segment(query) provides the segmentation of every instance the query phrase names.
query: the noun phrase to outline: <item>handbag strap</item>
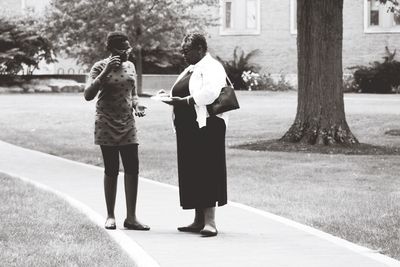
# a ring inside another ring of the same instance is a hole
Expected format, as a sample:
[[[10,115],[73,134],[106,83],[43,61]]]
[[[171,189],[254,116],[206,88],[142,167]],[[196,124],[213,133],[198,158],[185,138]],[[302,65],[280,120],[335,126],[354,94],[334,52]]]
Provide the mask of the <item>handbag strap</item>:
[[[229,78],[227,74],[226,77],[226,79],[231,87],[234,88],[233,84]]]

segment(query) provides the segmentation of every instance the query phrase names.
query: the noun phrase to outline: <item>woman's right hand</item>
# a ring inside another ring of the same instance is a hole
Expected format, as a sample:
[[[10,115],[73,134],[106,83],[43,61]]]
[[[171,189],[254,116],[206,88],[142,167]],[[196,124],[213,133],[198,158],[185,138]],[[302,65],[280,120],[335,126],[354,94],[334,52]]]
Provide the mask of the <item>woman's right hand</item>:
[[[169,98],[161,101],[163,102],[170,105],[175,106],[181,106],[188,105],[187,99],[186,98],[176,97],[171,97]]]
[[[120,57],[118,56],[111,56],[113,57],[109,58],[106,64],[105,69],[107,73],[114,69],[118,68],[119,66],[120,68],[121,62]]]
[[[159,90],[156,94],[157,95],[161,95],[159,96],[164,95],[168,95],[166,91],[163,89]]]

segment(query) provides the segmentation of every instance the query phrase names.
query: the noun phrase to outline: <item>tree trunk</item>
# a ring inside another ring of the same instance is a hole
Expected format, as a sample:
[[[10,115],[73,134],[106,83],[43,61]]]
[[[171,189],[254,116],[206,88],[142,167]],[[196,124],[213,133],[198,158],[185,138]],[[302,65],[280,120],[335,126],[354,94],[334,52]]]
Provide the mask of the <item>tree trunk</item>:
[[[143,64],[142,51],[142,47],[140,46],[138,46],[137,51],[137,60],[136,64],[137,76],[137,91],[138,95],[141,95],[143,93],[142,90],[142,86],[143,68]]]
[[[282,141],[297,142],[312,144],[328,145],[337,143],[342,144],[354,144],[359,142],[351,132],[346,121],[344,108],[343,91],[342,50],[343,26],[343,0],[297,0],[297,19],[298,31],[297,38],[298,60],[298,102],[296,118],[292,126],[281,139]]]

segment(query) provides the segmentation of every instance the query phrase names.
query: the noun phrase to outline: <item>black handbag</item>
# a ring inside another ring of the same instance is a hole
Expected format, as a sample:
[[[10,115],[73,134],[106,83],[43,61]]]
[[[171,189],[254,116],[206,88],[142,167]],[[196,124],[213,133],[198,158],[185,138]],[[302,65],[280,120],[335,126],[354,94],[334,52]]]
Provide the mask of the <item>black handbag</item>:
[[[229,84],[229,85],[223,87],[221,90],[220,94],[216,100],[211,104],[207,105],[207,110],[210,116],[216,115],[225,112],[233,110],[238,109],[240,108],[234,89],[233,85],[229,78],[227,76],[227,80]]]

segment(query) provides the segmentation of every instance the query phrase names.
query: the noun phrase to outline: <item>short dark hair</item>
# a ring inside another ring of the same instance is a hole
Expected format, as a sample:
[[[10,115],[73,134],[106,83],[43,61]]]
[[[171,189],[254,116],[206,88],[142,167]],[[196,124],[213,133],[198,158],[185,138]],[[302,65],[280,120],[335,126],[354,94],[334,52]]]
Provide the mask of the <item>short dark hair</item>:
[[[123,44],[125,44],[128,40],[128,36],[123,32],[119,31],[116,31],[108,33],[107,37],[106,46],[109,51],[111,48],[115,48],[120,49],[119,47],[124,46]]]
[[[193,48],[200,46],[203,47],[204,50],[207,51],[207,44],[206,39],[204,35],[200,33],[192,33],[188,34],[184,37],[183,42],[184,43],[190,44],[190,47]]]

